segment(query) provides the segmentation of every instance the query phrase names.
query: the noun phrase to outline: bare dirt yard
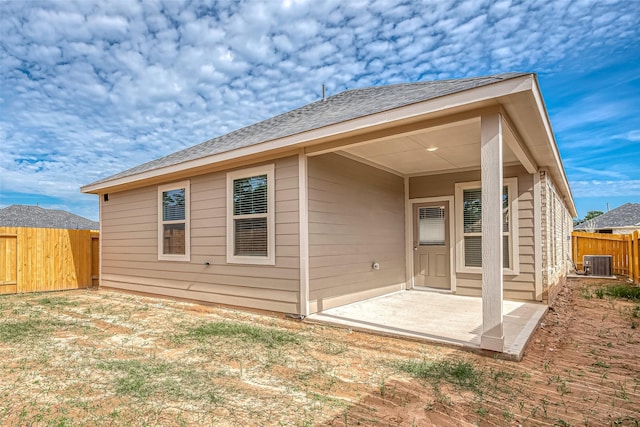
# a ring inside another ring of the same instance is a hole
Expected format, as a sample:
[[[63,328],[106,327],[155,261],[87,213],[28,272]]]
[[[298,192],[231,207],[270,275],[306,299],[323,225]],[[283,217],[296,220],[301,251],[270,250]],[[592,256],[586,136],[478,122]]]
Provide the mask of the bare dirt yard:
[[[621,281],[570,280],[529,345],[522,363],[510,362],[437,345],[376,336],[240,311],[106,291],[77,291],[0,297],[0,424],[5,425],[107,425],[370,426],[476,425],[637,426],[640,422],[640,292]]]

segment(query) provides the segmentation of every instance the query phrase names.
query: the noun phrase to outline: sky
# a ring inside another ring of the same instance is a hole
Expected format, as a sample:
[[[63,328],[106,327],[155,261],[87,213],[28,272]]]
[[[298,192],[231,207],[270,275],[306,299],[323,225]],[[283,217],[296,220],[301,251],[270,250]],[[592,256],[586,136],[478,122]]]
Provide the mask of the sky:
[[[80,186],[319,99],[325,82],[328,96],[347,89],[377,85],[487,75],[511,71],[536,72],[580,217],[592,210],[606,211],[628,202],[640,203],[640,0],[467,1],[333,0],[193,1],[171,0],[48,1],[0,0],[0,207],[21,203],[67,210],[94,220],[98,220],[98,196],[80,194]]]

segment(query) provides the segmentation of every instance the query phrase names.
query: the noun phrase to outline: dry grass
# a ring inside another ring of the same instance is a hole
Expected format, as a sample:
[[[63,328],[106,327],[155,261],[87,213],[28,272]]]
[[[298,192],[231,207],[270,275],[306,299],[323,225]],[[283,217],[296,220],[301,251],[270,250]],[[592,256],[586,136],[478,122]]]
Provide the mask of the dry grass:
[[[487,358],[439,346],[368,335],[238,311],[104,291],[77,291],[0,297],[0,425],[287,425],[291,426],[334,425],[410,426],[415,425],[637,425],[640,421],[640,333],[638,327],[638,300],[618,299],[620,282],[596,282],[581,280],[561,290],[559,302],[534,337],[523,362],[515,363]]]

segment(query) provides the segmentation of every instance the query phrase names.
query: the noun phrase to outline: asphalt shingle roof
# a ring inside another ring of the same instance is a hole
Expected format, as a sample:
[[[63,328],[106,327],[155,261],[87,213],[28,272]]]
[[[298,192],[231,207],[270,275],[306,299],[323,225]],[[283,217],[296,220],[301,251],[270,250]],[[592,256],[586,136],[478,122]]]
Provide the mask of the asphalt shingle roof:
[[[63,210],[45,209],[37,206],[19,205],[12,205],[0,210],[0,226],[15,227],[49,228],[68,229],[80,229],[99,230],[99,223]]]
[[[316,101],[299,108],[215,138],[155,160],[151,161],[89,184],[93,185],[154,170],[269,141],[381,112],[495,83],[529,73],[504,73],[489,76],[391,85],[348,90],[322,100]]]
[[[583,230],[588,228],[601,229],[605,229],[632,226],[640,226],[640,203],[627,203],[612,210],[594,218],[590,224],[583,223],[575,227],[575,230]]]

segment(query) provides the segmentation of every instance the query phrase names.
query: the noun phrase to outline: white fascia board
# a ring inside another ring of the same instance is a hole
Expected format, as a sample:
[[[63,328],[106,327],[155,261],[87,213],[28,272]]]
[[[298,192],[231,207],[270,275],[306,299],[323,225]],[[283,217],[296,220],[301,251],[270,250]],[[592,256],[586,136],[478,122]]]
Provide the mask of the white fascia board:
[[[424,116],[437,112],[525,91],[531,91],[533,86],[533,74],[528,74],[499,82],[432,99],[342,122],[284,137],[193,160],[95,184],[81,187],[81,192],[97,194],[104,192],[110,188],[196,168],[283,148],[292,148],[297,145],[311,145],[313,141],[331,137],[340,137],[345,136],[352,132],[376,126],[391,125],[397,121]]]

